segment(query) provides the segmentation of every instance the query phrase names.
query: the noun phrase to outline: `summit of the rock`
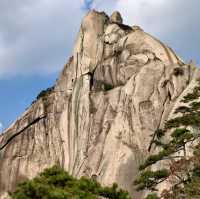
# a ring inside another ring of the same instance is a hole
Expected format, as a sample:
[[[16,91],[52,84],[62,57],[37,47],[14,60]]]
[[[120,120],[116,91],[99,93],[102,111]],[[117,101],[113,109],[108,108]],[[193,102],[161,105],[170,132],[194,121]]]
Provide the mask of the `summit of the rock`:
[[[120,12],[116,11],[115,12],[114,11],[110,17],[110,21],[113,23],[117,23],[122,24],[123,22],[122,16],[121,16]]]
[[[142,193],[135,193],[133,185],[133,181],[138,172],[138,166],[147,155],[152,133],[157,129],[162,127],[165,121],[173,115],[173,111],[179,104],[183,95],[189,92],[195,85],[197,80],[200,76],[199,69],[192,64],[186,64],[182,62],[173,50],[154,37],[144,31],[138,26],[129,26],[122,23],[122,17],[118,12],[114,12],[110,17],[103,12],[92,10],[84,17],[74,46],[73,55],[65,66],[59,78],[54,87],[41,93],[38,98],[21,117],[0,136],[0,199],[6,192],[14,190],[17,183],[34,176],[45,168],[58,164],[75,176],[97,176],[97,180],[103,184],[109,185],[116,181],[119,186],[129,191],[137,199],[142,199]]]

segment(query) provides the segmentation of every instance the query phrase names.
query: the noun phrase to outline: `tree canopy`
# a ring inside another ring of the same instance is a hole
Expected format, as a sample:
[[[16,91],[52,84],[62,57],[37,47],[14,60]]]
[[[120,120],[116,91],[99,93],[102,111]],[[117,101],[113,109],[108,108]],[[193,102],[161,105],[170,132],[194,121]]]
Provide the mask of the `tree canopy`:
[[[95,199],[99,198],[112,199],[130,199],[128,192],[118,188],[117,184],[115,184],[111,187],[103,187],[95,180],[84,177],[77,179],[68,174],[68,173],[56,165],[51,168],[46,169],[32,180],[28,180],[24,182],[19,184],[14,192],[10,194],[12,199],[70,199]]]

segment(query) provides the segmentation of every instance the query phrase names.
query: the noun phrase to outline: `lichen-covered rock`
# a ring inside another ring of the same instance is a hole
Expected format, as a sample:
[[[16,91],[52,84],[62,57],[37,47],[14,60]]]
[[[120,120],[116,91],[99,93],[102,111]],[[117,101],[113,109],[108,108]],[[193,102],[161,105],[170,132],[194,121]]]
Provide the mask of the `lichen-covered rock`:
[[[137,174],[139,165],[149,153],[148,148],[151,141],[151,135],[157,128],[161,128],[166,120],[170,117],[184,95],[192,89],[200,75],[199,69],[192,64],[184,64],[172,50],[161,42],[138,28],[134,28],[118,23],[113,23],[105,13],[91,11],[84,17],[74,48],[73,55],[65,66],[58,80],[53,88],[39,96],[37,101],[0,136],[0,199],[7,192],[15,189],[16,183],[35,176],[40,171],[55,164],[59,164],[75,176],[96,176],[98,181],[106,185],[116,182],[123,188],[127,190],[137,199],[142,199],[142,193],[135,193],[133,185],[133,181]],[[181,69],[182,73],[176,73],[177,68]]]

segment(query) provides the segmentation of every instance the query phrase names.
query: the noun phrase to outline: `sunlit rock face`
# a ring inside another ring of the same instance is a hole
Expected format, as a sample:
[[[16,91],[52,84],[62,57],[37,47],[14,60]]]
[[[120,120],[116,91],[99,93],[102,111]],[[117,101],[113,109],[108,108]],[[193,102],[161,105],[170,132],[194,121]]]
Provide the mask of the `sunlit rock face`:
[[[40,94],[38,98],[23,115],[16,120],[0,137],[0,199],[6,192],[14,190],[17,183],[35,176],[45,168],[57,164],[61,166],[75,176],[79,177],[83,175],[90,177],[95,175],[98,181],[105,185],[109,185],[116,182],[123,188],[129,191],[135,199],[142,199],[142,193],[134,193],[133,181],[138,173],[138,166],[150,152],[148,150],[152,134],[157,128],[161,128],[166,120],[172,116],[173,111],[180,101],[182,97],[194,87],[196,80],[200,77],[199,70],[192,64],[184,64],[172,50],[157,39],[146,33],[139,26],[128,26],[123,24],[120,14],[116,11],[110,19],[106,14],[95,11],[90,11],[83,20],[74,48],[73,55],[65,66],[54,87]]]

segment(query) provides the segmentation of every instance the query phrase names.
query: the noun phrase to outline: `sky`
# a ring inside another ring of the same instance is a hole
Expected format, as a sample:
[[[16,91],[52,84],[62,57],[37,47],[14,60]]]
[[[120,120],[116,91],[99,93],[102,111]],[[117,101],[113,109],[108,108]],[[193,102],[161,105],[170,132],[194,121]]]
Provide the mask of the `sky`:
[[[200,64],[200,20],[200,14],[199,10],[200,4],[200,0],[192,0],[188,1],[178,0],[72,0],[11,0],[0,0],[0,94],[0,132],[11,124],[32,102],[40,91],[48,87],[52,86],[72,52],[73,46],[75,40],[83,17],[90,9],[94,9],[107,12],[109,15],[116,10],[120,11],[125,23],[129,25],[140,25],[145,31],[150,33],[174,49],[177,53],[186,63],[193,59],[198,64]]]

